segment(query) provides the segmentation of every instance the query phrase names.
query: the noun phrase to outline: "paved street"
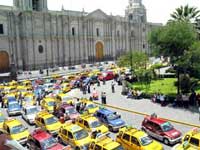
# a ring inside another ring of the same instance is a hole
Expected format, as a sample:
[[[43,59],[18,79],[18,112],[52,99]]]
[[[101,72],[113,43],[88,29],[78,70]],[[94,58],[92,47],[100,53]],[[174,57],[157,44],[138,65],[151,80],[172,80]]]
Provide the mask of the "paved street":
[[[107,93],[107,103],[111,105],[120,107],[125,108],[131,110],[142,112],[150,114],[155,113],[159,116],[161,117],[173,119],[186,122],[195,124],[199,124],[198,115],[197,113],[193,113],[184,109],[176,109],[169,107],[162,107],[158,104],[153,104],[150,100],[144,99],[140,100],[128,99],[125,96],[121,95],[121,93],[122,87],[117,85],[114,87],[116,87],[116,91],[113,95],[111,92],[111,81],[107,81],[109,82],[106,82],[106,85],[102,85],[102,83],[100,87],[95,86],[91,88],[91,92],[94,87],[95,87],[100,95],[101,92],[104,91]],[[115,111],[119,112],[122,116],[122,117],[127,123],[127,125],[131,125],[135,127],[140,128],[141,127],[141,123],[143,119],[143,116],[141,116],[117,110]],[[84,97],[89,98],[90,94],[84,95],[82,93],[79,89],[75,89],[70,92],[69,91],[69,96],[78,97]],[[191,127],[183,126],[184,125],[172,124],[183,133],[184,133],[191,129]],[[29,126],[21,117],[21,116],[16,117],[18,118],[28,127],[30,132],[34,130],[36,126]],[[169,150],[172,149],[168,146],[164,145],[165,150]],[[3,108],[3,113],[7,116],[6,110],[4,109]],[[115,135],[111,134],[112,138],[113,137]]]
[[[121,93],[122,87],[117,85],[114,87],[116,87],[116,91],[113,95],[111,92],[111,81],[110,81],[105,84],[107,85],[102,85],[102,83],[100,87],[95,86],[95,87],[99,93],[100,94],[104,90],[107,94],[107,103],[111,105],[120,107],[125,108],[131,110],[142,112],[150,114],[155,113],[159,116],[165,118],[167,118],[177,120],[194,124],[199,124],[198,115],[198,113],[194,113],[186,110],[187,109],[177,109],[170,107],[162,107],[158,104],[153,104],[150,100],[144,99],[141,100],[127,99],[126,96],[121,95]],[[122,116],[122,118],[126,121],[128,125],[131,125],[138,128],[141,128],[141,124],[143,120],[143,118],[145,117],[117,110],[115,111],[119,112]],[[82,93],[79,89],[75,89],[69,93],[69,95],[74,96],[74,95],[78,97],[85,97],[89,98],[90,94],[84,95]],[[174,126],[183,133],[184,133],[192,129],[192,127],[188,127],[186,126],[175,124],[173,123]],[[168,146],[164,145],[165,150],[169,150],[172,149]],[[92,91],[92,86],[91,89]]]

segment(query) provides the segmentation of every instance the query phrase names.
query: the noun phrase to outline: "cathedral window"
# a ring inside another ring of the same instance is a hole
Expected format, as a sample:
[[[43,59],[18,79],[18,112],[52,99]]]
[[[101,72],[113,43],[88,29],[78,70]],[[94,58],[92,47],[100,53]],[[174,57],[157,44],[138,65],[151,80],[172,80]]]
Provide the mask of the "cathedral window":
[[[42,54],[44,50],[43,51],[43,46],[41,45],[39,45],[38,48],[39,53]]]
[[[72,36],[75,36],[75,28],[73,26],[72,31]]]
[[[146,47],[145,43],[144,45],[143,43],[143,49],[147,48]]]
[[[39,11],[39,0],[33,0],[32,3],[33,10],[38,11]]]
[[[97,37],[99,37],[99,27],[98,29],[97,27],[96,32]]]
[[[129,20],[133,20],[133,15],[131,13],[129,16]]]
[[[4,34],[3,24],[0,24],[0,34]]]

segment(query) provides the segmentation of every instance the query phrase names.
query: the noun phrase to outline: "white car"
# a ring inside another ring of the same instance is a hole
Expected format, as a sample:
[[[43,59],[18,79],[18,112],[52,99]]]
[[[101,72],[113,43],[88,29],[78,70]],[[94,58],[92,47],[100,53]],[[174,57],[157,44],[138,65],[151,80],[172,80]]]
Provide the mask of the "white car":
[[[22,117],[24,120],[30,124],[32,124],[32,125],[36,123],[34,121],[35,119],[36,114],[40,111],[37,109],[37,106],[28,106],[24,108],[23,107]]]

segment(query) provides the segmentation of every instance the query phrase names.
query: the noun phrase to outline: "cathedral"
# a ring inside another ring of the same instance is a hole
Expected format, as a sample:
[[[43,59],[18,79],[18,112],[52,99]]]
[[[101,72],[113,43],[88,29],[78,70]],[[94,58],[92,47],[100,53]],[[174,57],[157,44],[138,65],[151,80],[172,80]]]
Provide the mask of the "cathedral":
[[[150,53],[150,49],[147,40],[147,35],[149,31],[161,25],[162,24],[148,23],[147,19],[145,6],[142,4],[142,0],[129,0],[129,4],[125,11],[125,16],[117,16],[109,15],[99,9],[89,13],[84,11],[74,11],[62,9],[61,11],[54,11],[48,10],[47,4],[47,0],[13,0],[13,6],[0,6],[0,72],[8,70],[11,64],[14,65],[18,69],[28,70],[60,66],[72,65],[84,63],[91,63],[99,61],[112,60],[116,60],[121,55],[127,52],[135,50]]]

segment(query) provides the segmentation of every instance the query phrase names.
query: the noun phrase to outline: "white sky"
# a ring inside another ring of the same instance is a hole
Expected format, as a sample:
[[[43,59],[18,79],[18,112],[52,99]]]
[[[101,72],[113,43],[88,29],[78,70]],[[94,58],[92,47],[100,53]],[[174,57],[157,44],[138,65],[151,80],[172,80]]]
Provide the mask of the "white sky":
[[[112,13],[114,15],[119,15],[124,16],[125,12],[125,9],[128,4],[128,0],[48,0],[48,6],[49,10],[61,10],[62,4],[66,10],[76,10],[80,11],[84,8],[86,12],[92,12],[93,10],[100,9],[104,11],[104,12],[108,14]],[[189,4],[189,6],[194,6],[200,9],[200,0],[143,0],[143,4],[144,4],[147,10],[147,18],[149,22],[166,23],[170,18],[170,13],[172,13],[175,9],[175,8],[179,7],[183,5]],[[13,4],[13,0],[0,0],[0,5],[11,5]]]

